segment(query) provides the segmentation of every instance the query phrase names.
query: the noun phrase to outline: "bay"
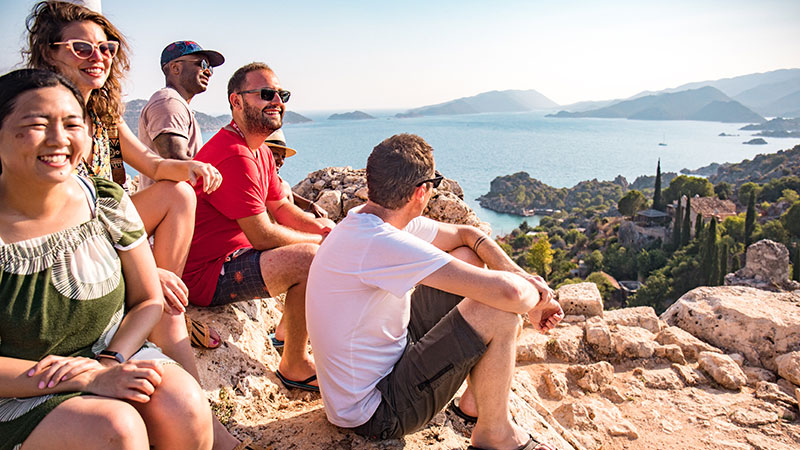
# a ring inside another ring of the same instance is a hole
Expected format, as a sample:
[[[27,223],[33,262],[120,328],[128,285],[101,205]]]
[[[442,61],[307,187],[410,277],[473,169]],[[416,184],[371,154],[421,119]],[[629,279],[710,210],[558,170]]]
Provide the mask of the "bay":
[[[372,120],[326,120],[328,113],[303,113],[315,121],[283,126],[287,144],[299,153],[287,160],[280,174],[293,186],[312,171],[331,166],[365,167],[367,158],[373,147],[386,138],[398,133],[420,134],[433,148],[437,167],[446,177],[457,180],[465,192],[465,200],[481,219],[491,224],[495,235],[506,234],[526,219],[530,225],[538,224],[538,218],[501,214],[482,208],[475,199],[489,191],[491,181],[496,177],[522,171],[554,187],[570,187],[585,179],[611,180],[622,174],[631,183],[638,175],[655,175],[657,160],[661,159],[662,172],[677,172],[684,168],[694,169],[716,162],[738,162],[761,153],[771,153],[800,144],[800,139],[767,138],[768,145],[744,145],[754,132],[739,131],[742,124],[693,121],[647,121],[585,118],[569,119],[548,118],[541,112],[495,113],[398,119],[387,114]],[[718,136],[722,132],[738,136]],[[667,146],[658,146],[664,140]]]

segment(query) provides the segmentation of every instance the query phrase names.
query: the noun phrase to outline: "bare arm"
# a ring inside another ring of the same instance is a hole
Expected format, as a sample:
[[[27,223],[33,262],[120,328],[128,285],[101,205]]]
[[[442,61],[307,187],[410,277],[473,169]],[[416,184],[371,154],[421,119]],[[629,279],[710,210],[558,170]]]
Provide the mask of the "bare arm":
[[[539,293],[533,285],[520,276],[509,272],[479,268],[457,259],[450,262],[422,280],[421,284],[472,299],[501,310],[521,314],[526,313],[535,307],[539,301]]]
[[[187,138],[173,133],[160,133],[153,141],[154,148],[163,159],[187,160],[191,160],[192,156],[189,152]]]
[[[277,201],[268,201],[266,205],[269,211],[279,224],[283,225],[302,232],[323,235],[327,235],[336,223],[326,218],[316,218],[304,213],[305,212],[285,197]]]
[[[123,160],[144,175],[154,180],[188,181],[194,185],[200,177],[204,179],[204,191],[208,193],[212,192],[218,188],[222,181],[222,177],[216,169],[209,164],[196,161],[189,161],[166,159],[151,151],[136,137],[125,123],[121,122],[117,125],[122,152]]]
[[[238,224],[249,240],[253,248],[260,250],[266,250],[295,243],[312,243],[319,244],[322,240],[322,235],[302,232],[279,224],[273,223],[266,212],[240,219],[236,219]]]
[[[530,275],[517,265],[490,237],[480,230],[473,226],[439,223],[439,230],[436,237],[432,242],[436,247],[448,252],[462,246],[472,249],[484,262],[489,269],[511,272],[523,276]]]

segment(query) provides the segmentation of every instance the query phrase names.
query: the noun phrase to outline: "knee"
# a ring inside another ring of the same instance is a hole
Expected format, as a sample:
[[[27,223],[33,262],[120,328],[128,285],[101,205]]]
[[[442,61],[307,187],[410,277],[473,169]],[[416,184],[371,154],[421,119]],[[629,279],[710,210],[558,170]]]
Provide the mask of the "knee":
[[[466,299],[459,304],[458,308],[465,320],[469,323],[482,335],[489,335],[493,336],[506,335],[517,335],[521,325],[521,320],[518,314],[501,310],[470,299]]]
[[[184,210],[190,211],[193,216],[196,206],[197,198],[193,188],[188,182],[178,182],[174,184],[175,197],[177,201],[176,203],[183,207]]]
[[[182,425],[183,441],[187,443],[187,448],[200,448],[205,447],[205,443],[210,443],[213,439],[211,410],[202,390],[194,378],[178,366],[171,366],[165,373],[162,382],[151,397],[148,407],[152,409],[153,416],[162,420],[173,421],[178,420]]]
[[[93,421],[93,429],[92,434],[101,446],[105,448],[116,448],[125,449],[137,447],[137,443],[142,441],[143,437],[147,435],[146,426],[140,414],[134,407],[127,403],[118,400],[114,405],[106,408],[100,408],[97,412],[97,416]]]

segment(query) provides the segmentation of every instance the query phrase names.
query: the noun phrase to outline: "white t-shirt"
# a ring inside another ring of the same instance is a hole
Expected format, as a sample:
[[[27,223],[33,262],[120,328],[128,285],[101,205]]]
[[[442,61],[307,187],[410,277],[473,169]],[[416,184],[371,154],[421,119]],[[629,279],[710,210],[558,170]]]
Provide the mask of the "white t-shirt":
[[[389,373],[402,355],[407,342],[407,328],[410,318],[410,298],[413,287],[426,277],[451,261],[454,257],[430,244],[438,232],[437,221],[418,216],[402,231],[374,215],[357,213],[356,207],[325,239],[311,264],[306,295],[306,317],[322,396],[328,420],[341,427],[355,427],[367,422],[380,404],[381,394],[376,388],[377,383]]]

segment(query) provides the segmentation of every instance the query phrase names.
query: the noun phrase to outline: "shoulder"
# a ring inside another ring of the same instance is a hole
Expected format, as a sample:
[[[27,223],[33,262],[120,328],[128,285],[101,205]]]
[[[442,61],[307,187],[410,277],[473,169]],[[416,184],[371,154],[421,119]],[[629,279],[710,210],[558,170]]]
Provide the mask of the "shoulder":
[[[92,177],[91,179],[94,185],[96,195],[98,199],[111,199],[119,203],[123,201],[123,198],[127,196],[124,190],[119,184],[107,179],[99,177]]]
[[[166,87],[155,92],[150,98],[145,106],[143,107],[142,114],[143,115],[152,110],[160,110],[167,109],[173,112],[179,112],[183,111],[190,113],[191,111],[189,106],[176,90]]]

